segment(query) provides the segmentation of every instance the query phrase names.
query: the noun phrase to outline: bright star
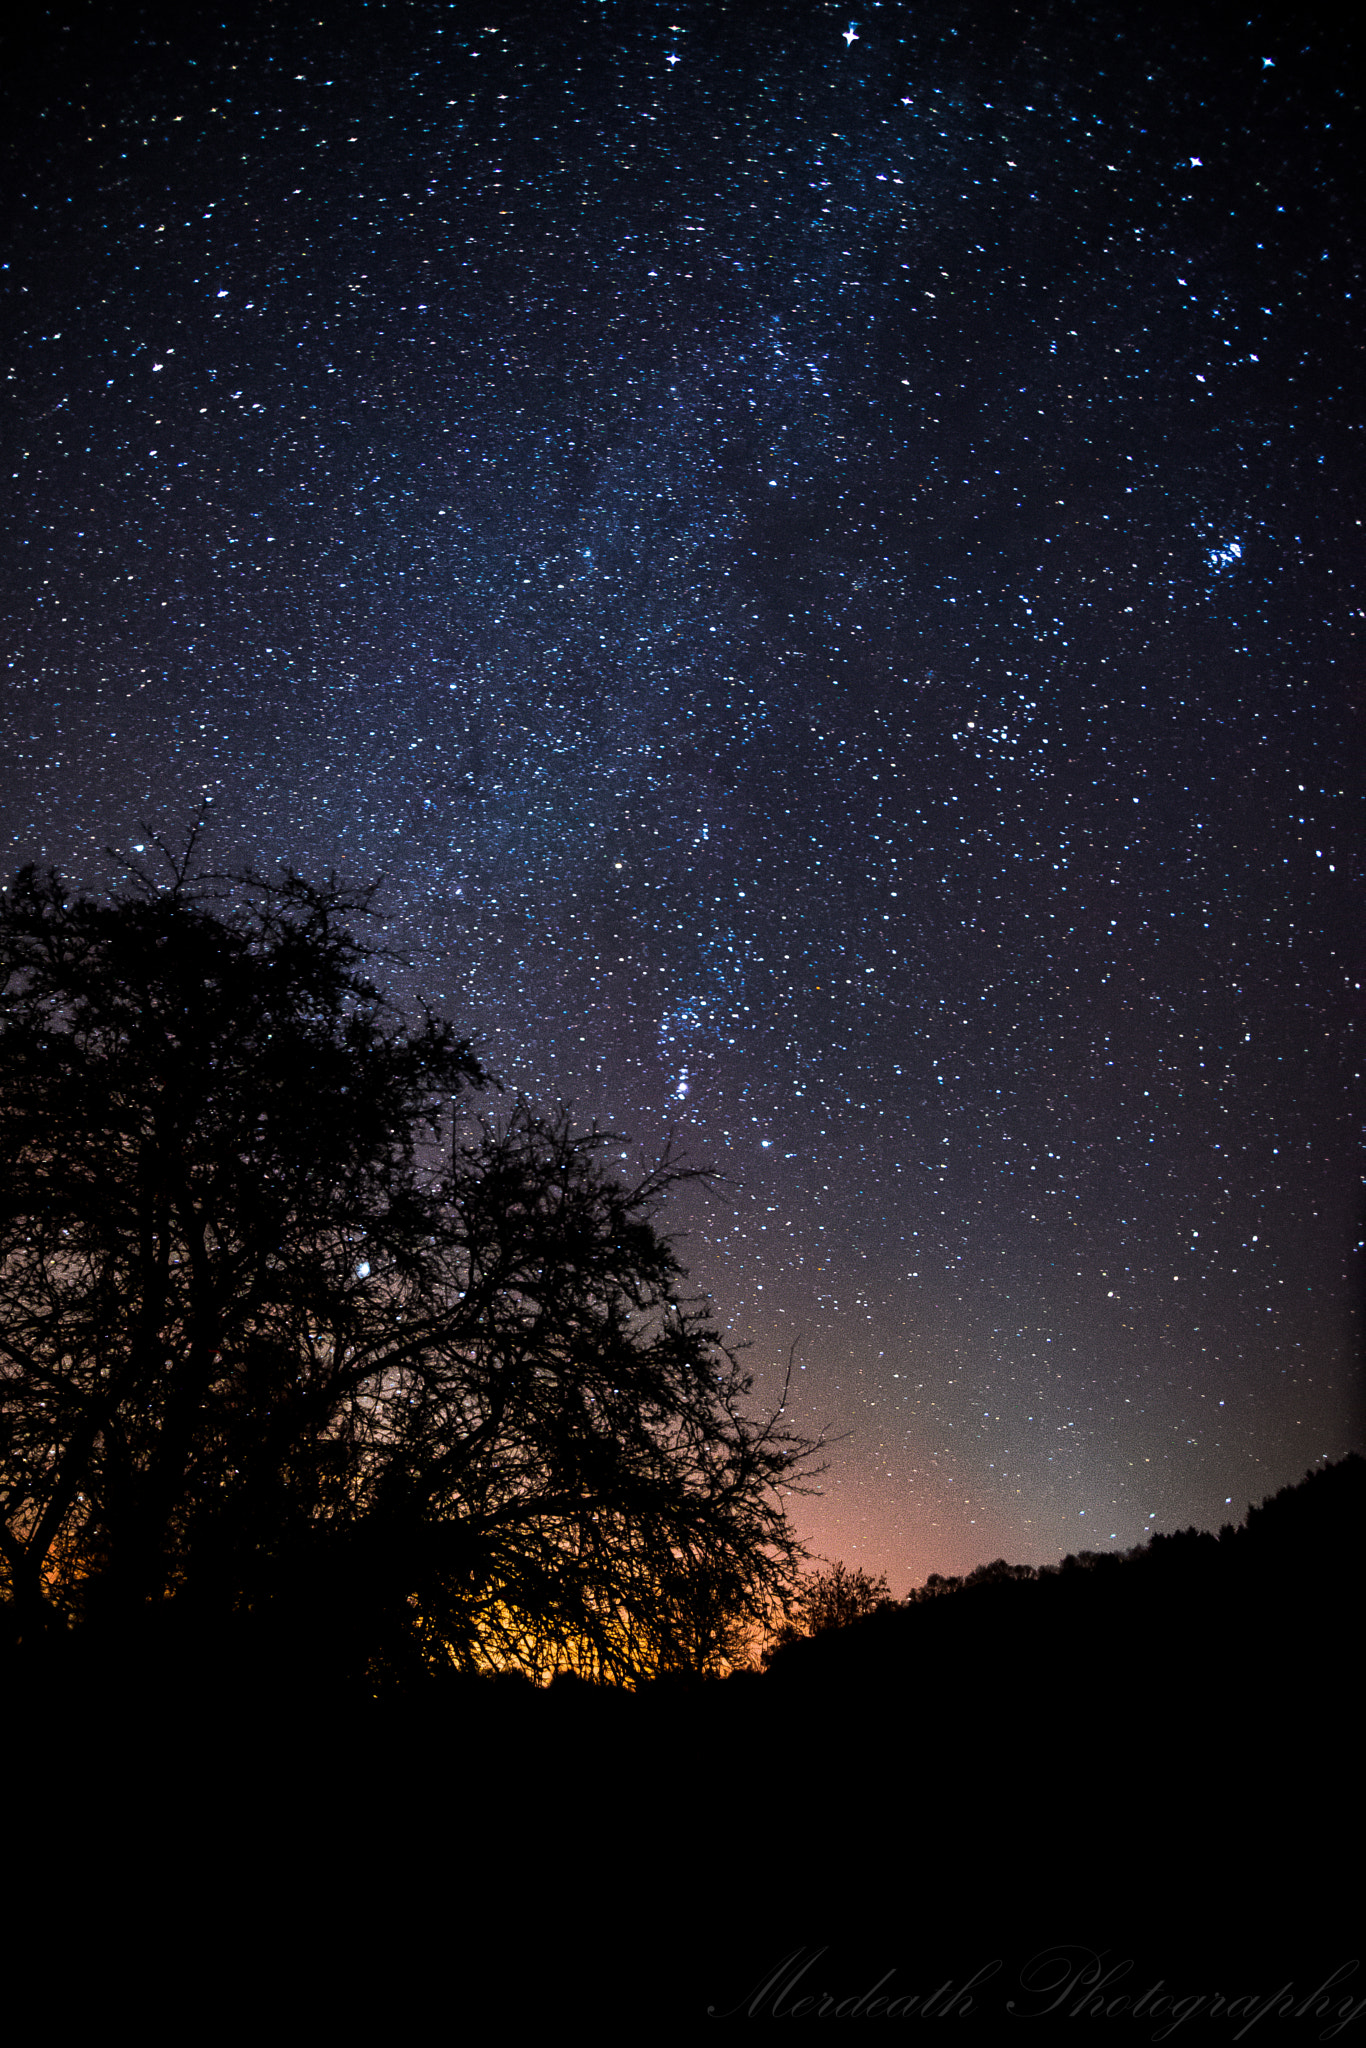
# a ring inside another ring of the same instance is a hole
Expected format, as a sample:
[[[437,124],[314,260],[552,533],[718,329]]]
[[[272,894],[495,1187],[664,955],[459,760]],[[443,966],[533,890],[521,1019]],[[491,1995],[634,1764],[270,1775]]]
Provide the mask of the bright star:
[[[681,61],[676,53],[670,51],[666,58],[666,63],[671,67],[675,66]]]
[[[848,28],[843,34],[843,38],[846,42],[846,46],[852,46],[853,41],[858,40],[855,25],[851,22]]]

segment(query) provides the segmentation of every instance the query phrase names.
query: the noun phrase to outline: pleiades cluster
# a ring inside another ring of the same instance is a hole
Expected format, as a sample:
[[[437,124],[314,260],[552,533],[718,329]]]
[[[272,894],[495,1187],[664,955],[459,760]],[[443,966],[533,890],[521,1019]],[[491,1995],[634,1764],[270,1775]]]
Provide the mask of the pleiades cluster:
[[[832,1441],[820,1490],[791,1504],[814,1549],[910,1585],[932,1571],[1130,1547],[1154,1529],[1219,1524],[1363,1437],[1356,1330],[1362,445],[1359,65],[1322,12],[871,3],[856,18],[812,2],[315,5],[234,18],[58,7],[7,66],[0,852],[101,891],[200,824],[213,863],[374,881],[397,988],[458,1018],[507,1086],[617,1133],[623,1173],[673,1147],[719,1175],[670,1207],[693,1280],[755,1371],[755,1402]]]

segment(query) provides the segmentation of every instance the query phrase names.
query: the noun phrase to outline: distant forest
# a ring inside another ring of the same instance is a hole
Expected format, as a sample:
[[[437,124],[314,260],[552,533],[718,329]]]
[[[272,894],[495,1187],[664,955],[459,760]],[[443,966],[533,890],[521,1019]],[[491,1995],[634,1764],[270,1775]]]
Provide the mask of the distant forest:
[[[999,1559],[959,1578],[934,1574],[900,1601],[889,1598],[884,1584],[841,1570],[848,1612],[791,1635],[766,1658],[769,1673],[781,1684],[859,1685],[895,1682],[929,1655],[941,1655],[951,1646],[955,1657],[988,1666],[1049,1641],[1059,1651],[1070,1640],[1094,1667],[1131,1658],[1141,1640],[1166,1662],[1182,1647],[1197,1653],[1210,1628],[1265,1630],[1271,1616],[1331,1619],[1336,1627],[1359,1607],[1366,1543],[1366,1458],[1352,1452],[1250,1508],[1242,1526],[1224,1525],[1218,1536],[1194,1529],[1156,1535],[1124,1553],[1084,1551],[1039,1568]],[[834,1592],[834,1573],[824,1583]]]
[[[1253,2010],[1298,2022],[1276,2040],[1335,2038],[1306,2022],[1361,1998],[1361,1599],[1366,1461],[1355,1453],[1252,1508],[1242,1528],[1160,1535],[1127,1556],[1084,1554],[1040,1570],[998,1562],[893,1601],[857,1572],[817,1575],[814,1632],[791,1635],[766,1662],[724,1677],[671,1673],[629,1688],[564,1674],[542,1687],[519,1675],[426,1674],[368,1698],[304,1663],[253,1669],[158,1638],[112,1648],[75,1632],[11,1657],[3,1676],[9,1756],[8,1842],[29,1912],[76,1889],[96,1934],[74,1969],[134,1971],[150,1940],[169,1960],[137,1990],[145,2012],[173,2021],[188,1990],[245,2019],[285,1975],[294,2009],[313,2023],[388,2030],[444,2001],[453,2021],[538,2026],[581,2010],[599,2039],[693,2023],[848,2015],[861,1996],[868,2015],[957,2018],[965,2040],[1077,2038],[1076,2019],[1123,2016],[1142,1997],[1148,2022],[1115,2038],[1165,2040],[1161,2027],[1206,2022],[1190,2039],[1232,2039]]]

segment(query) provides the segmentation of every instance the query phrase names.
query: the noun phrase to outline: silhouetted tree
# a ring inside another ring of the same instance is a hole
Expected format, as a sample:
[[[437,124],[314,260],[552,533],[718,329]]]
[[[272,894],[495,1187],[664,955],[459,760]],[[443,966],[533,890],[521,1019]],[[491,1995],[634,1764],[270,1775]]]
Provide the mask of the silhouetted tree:
[[[1022,1565],[1012,1565],[1002,1557],[994,1561],[974,1568],[960,1584],[973,1587],[1006,1584],[1032,1580],[1036,1575],[1033,1567]]]
[[[961,1591],[966,1582],[963,1577],[930,1573],[923,1586],[912,1588],[907,1596],[908,1604],[919,1604]]]
[[[684,1171],[668,1162],[629,1186],[603,1163],[605,1140],[519,1107],[500,1124],[457,1131],[467,1090],[484,1078],[468,1044],[431,1016],[409,1030],[369,979],[374,954],[347,929],[366,899],[288,877],[212,890],[185,855],[163,884],[141,875],[112,903],[69,898],[58,877],[25,869],[0,902],[0,1546],[11,1616],[21,1636],[82,1618],[121,1628],[150,1612],[269,1621],[376,1666],[571,1668],[614,1677],[721,1663],[738,1624],[787,1596],[798,1552],[782,1504],[811,1445],[744,1412],[751,1381],[681,1285],[685,1275],[653,1218]]]
[[[836,1629],[894,1604],[885,1575],[871,1576],[863,1567],[848,1568],[839,1560],[832,1565],[808,1574],[799,1582],[788,1620],[780,1626],[765,1656],[766,1663],[785,1644]]]

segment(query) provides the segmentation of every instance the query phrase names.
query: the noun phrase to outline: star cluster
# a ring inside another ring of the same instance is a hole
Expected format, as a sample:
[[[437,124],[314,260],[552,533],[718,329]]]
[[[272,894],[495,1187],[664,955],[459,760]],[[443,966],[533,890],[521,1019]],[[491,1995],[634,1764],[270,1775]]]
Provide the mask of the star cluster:
[[[1355,1330],[1359,800],[1352,710],[1361,650],[1358,74],[1314,14],[1183,17],[1126,4],[1066,4],[1030,22],[998,7],[649,4],[331,6],[227,25],[187,16],[114,34],[99,7],[51,21],[10,71],[3,296],[9,498],[1,606],[5,865],[55,861],[79,886],[110,887],[109,862],[205,819],[215,859],[373,879],[417,989],[462,1020],[508,1083],[628,1133],[631,1158],[674,1139],[723,1178],[678,1202],[687,1263],[775,1401],[796,1341],[788,1415],[844,1439],[796,1522],[818,1548],[906,1581],[982,1561],[1131,1545],[1152,1527],[1218,1523],[1362,1436]]]

